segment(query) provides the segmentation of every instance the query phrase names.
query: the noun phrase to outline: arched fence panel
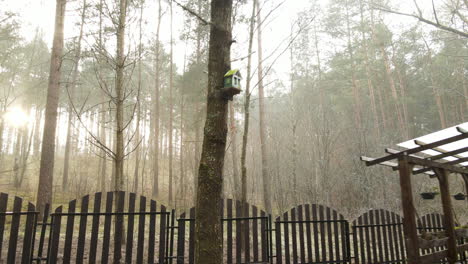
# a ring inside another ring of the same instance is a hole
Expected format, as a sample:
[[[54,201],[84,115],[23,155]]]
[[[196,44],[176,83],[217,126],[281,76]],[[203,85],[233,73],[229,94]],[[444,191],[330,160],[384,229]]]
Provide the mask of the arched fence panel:
[[[229,199],[223,201],[221,208],[219,208],[222,218],[224,258],[224,263],[232,264],[235,263],[271,263],[270,260],[272,247],[271,242],[271,217],[266,213],[255,206],[248,204],[242,206],[242,202]],[[177,231],[177,252],[174,258],[177,259],[177,264],[182,264],[186,263],[190,264],[194,264],[194,255],[195,209],[193,208],[186,212],[182,213],[177,220],[178,224]]]
[[[427,214],[419,218],[417,222],[418,232],[421,236],[424,233],[441,232],[445,230],[444,215],[437,213],[430,213],[432,214]],[[445,250],[448,248],[445,246],[436,247],[423,249],[421,249],[420,255],[426,255],[440,251]],[[459,252],[459,257],[458,255],[459,262],[464,264],[468,264],[468,250],[463,252]],[[461,238],[457,241],[459,244],[463,244],[467,242],[466,239]],[[437,263],[448,263],[447,258],[441,262]]]
[[[38,214],[35,207],[32,203],[25,203],[22,198],[15,196],[10,199],[8,194],[4,193],[0,193],[0,263],[30,263],[32,258],[32,251],[34,247],[35,233],[34,231]]]
[[[168,249],[171,230],[169,226],[171,222],[170,214],[164,205],[158,205],[156,201],[150,200],[143,196],[138,196],[134,193],[116,192],[97,193],[92,196],[84,196],[79,201],[75,200],[70,201],[67,207],[59,206],[51,215],[51,226],[47,252],[47,263],[165,263],[168,257]]]
[[[349,225],[342,215],[332,208],[314,204],[311,205],[308,204],[295,207],[281,216],[276,218],[275,223],[275,263],[281,264],[300,263],[349,263],[351,258],[351,252],[349,236]]]
[[[353,221],[353,247],[355,263],[369,264],[370,263],[376,264],[393,263],[406,263],[406,254],[403,230],[403,220],[401,216],[392,212],[380,209],[381,210],[372,210],[363,214]]]

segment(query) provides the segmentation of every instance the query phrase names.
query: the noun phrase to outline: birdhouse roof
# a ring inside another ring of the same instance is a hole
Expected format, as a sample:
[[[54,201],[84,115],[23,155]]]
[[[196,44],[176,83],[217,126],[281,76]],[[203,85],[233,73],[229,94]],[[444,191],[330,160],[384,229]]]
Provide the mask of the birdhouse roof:
[[[241,75],[239,69],[233,69],[229,71],[224,75],[224,77],[228,77],[231,76],[236,75],[240,77],[241,77]]]

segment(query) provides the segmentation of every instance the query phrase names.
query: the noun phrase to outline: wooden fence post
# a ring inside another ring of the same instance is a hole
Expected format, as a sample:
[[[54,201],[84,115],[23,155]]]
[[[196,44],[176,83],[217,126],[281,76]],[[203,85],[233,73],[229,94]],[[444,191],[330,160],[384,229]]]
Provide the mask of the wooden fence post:
[[[407,240],[407,255],[409,259],[409,264],[423,264],[420,262],[419,249],[419,245],[418,241],[416,221],[415,216],[415,209],[413,199],[413,195],[411,181],[412,167],[404,156],[398,160],[398,166],[400,179],[401,191],[401,196],[404,218],[403,220],[404,224],[404,229],[405,237]]]
[[[444,215],[445,226],[448,237],[448,241],[447,245],[448,249],[448,258],[449,264],[453,264],[456,263],[457,257],[457,241],[456,241],[454,225],[455,225],[454,218],[452,210],[452,205],[449,184],[447,175],[447,171],[443,169],[433,169],[439,179],[439,183],[441,194],[442,203]]]

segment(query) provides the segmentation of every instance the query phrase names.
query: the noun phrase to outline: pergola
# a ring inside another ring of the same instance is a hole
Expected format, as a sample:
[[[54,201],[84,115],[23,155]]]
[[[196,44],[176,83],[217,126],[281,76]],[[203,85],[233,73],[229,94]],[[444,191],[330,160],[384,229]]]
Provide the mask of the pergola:
[[[450,264],[453,264],[457,262],[458,253],[468,250],[468,243],[457,245],[457,240],[455,232],[455,225],[449,184],[450,174],[460,174],[464,181],[466,190],[468,191],[468,123],[464,123],[457,126],[452,127],[421,137],[398,144],[396,145],[402,150],[388,149],[385,150],[388,155],[378,158],[361,157],[367,166],[380,165],[388,166],[399,172],[401,193],[401,198],[404,218],[403,221],[409,264],[415,264],[432,263],[442,259],[447,258]],[[413,199],[412,182],[411,175],[425,174],[432,178],[437,178],[439,183],[446,230],[447,239],[447,249],[426,255],[420,255],[420,243],[417,231],[416,212]]]

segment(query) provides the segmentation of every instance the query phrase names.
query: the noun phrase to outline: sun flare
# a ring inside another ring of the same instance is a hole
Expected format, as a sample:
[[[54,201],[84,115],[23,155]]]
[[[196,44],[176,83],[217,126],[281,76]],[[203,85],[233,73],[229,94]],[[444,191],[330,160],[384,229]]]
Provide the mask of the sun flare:
[[[30,118],[28,114],[23,110],[22,109],[17,107],[13,107],[8,110],[4,115],[4,119],[6,123],[12,126],[17,127],[21,127],[26,125],[30,122]]]

